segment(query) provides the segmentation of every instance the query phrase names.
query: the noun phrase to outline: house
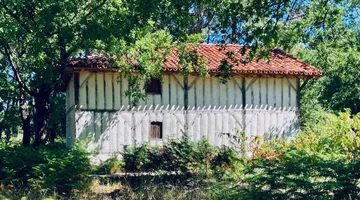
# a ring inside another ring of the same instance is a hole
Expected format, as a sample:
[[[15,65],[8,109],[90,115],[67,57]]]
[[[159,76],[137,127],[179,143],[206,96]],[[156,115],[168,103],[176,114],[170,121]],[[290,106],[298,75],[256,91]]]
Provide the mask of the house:
[[[68,69],[72,72],[66,88],[67,132],[67,145],[72,146],[76,140],[85,141],[89,149],[106,156],[123,151],[125,147],[147,142],[153,145],[158,145],[172,138],[181,138],[184,134],[194,141],[205,138],[215,145],[233,145],[232,137],[243,130],[248,137],[257,135],[265,138],[284,137],[292,137],[299,131],[299,100],[301,85],[301,81],[322,76],[322,71],[291,56],[278,49],[272,49],[269,60],[260,60],[236,66],[226,84],[221,84],[218,78],[214,76],[222,59],[226,58],[226,51],[238,52],[242,46],[228,44],[224,50],[217,45],[201,44],[198,51],[206,59],[210,76],[200,76],[195,73],[188,76],[181,75],[178,70],[176,51],[172,51],[162,69],[164,73],[164,81],[152,80],[146,89],[147,98],[135,107],[130,107],[130,99],[124,93],[128,86],[128,82],[123,75],[111,69],[106,58],[99,54],[91,54],[87,56],[77,58],[69,62]],[[236,56],[242,56],[237,52]]]

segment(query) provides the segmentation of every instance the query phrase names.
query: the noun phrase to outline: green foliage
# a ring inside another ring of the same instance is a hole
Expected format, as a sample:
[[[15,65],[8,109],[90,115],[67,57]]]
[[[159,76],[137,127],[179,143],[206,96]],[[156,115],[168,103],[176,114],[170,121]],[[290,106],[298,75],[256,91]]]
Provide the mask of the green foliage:
[[[165,164],[164,169],[174,171],[189,172],[193,172],[197,173],[201,171],[206,173],[209,169],[211,161],[215,153],[215,149],[205,140],[201,140],[198,142],[191,142],[188,137],[184,137],[179,141],[170,141],[168,145],[164,145],[163,150],[163,155],[165,159]]]
[[[305,113],[308,113],[310,107],[314,107],[317,103],[329,110],[340,111],[344,111],[345,108],[350,108],[353,114],[360,112],[359,100],[360,94],[360,77],[358,73],[360,69],[360,52],[356,46],[353,46],[349,40],[350,44],[333,44],[329,42],[318,47],[316,51],[302,50],[302,57],[308,56],[307,61],[326,71],[325,72],[325,76],[316,81],[311,82],[303,93],[302,102],[304,106],[302,109]],[[333,45],[337,45],[334,47],[330,47]]]
[[[360,114],[355,115],[351,116],[349,109],[347,112],[336,114],[327,113],[323,111],[318,112],[318,120],[313,123],[308,125],[304,130],[307,133],[301,135],[295,140],[293,142],[294,145],[309,152],[312,151],[316,152],[323,156],[327,156],[331,159],[331,156],[337,157],[341,156],[350,158],[352,157],[351,153],[358,148],[360,144],[359,132],[360,128]]]
[[[244,176],[240,181],[223,183],[219,184],[215,193],[220,198],[231,199],[235,198],[248,199],[348,199],[359,199],[360,189],[358,183],[360,176],[360,153],[359,143],[360,119],[360,115],[351,116],[349,112],[339,113],[338,115],[321,112],[317,121],[310,126],[306,127],[305,132],[301,134],[291,142],[281,141],[282,140],[265,142],[255,153],[254,157],[248,162],[244,171]]]
[[[59,93],[54,95],[50,98],[49,113],[48,131],[49,137],[50,142],[55,142],[53,141],[57,138],[65,138],[66,136],[66,96],[63,94]]]
[[[122,171],[124,167],[124,163],[123,161],[118,159],[114,154],[112,157],[102,162],[98,165],[94,166],[92,171],[96,174],[112,174],[117,173]]]
[[[324,71],[324,76],[317,80],[309,81],[302,93],[301,106],[302,112],[302,123],[310,122],[317,117],[312,115],[314,108],[323,108],[329,111],[341,112],[348,107],[355,114],[360,112],[359,100],[360,96],[360,77],[358,72],[360,71],[360,44],[358,40],[360,34],[359,23],[359,15],[360,3],[357,1],[343,1],[330,0],[326,1],[311,1],[304,7],[294,14],[294,20],[284,25],[281,35],[280,43],[283,49],[288,50],[294,55]]]
[[[211,168],[213,171],[215,176],[218,177],[236,177],[236,175],[242,175],[242,170],[246,161],[243,156],[238,154],[235,149],[228,147],[224,146],[220,148],[219,148],[215,156],[212,158],[211,163]]]
[[[154,154],[155,150],[153,147],[149,147],[146,143],[142,145],[137,147],[132,147],[125,149],[125,151],[123,155],[123,159],[125,164],[124,168],[128,171],[134,171],[153,170],[154,165],[150,164],[153,162],[150,159],[150,155]]]
[[[29,103],[29,110],[37,106],[31,117],[31,131],[36,133],[37,141],[45,135],[51,135],[50,140],[57,134],[64,134],[54,121],[59,117],[53,113],[59,113],[63,107],[53,102],[57,98],[54,92],[55,86],[61,82],[60,78],[67,61],[80,53],[91,53],[96,52],[105,53],[116,64],[121,67],[121,72],[126,74],[131,86],[126,93],[130,98],[133,106],[144,97],[143,85],[152,78],[162,78],[161,70],[164,59],[175,46],[180,58],[179,67],[185,75],[194,72],[206,75],[206,61],[196,52],[196,48],[186,48],[188,42],[197,43],[206,40],[211,43],[236,43],[246,46],[240,53],[244,53],[244,49],[249,49],[249,59],[269,57],[268,49],[281,44],[286,49],[291,49],[298,44],[304,45],[306,49],[299,52],[298,56],[326,71],[326,75],[310,93],[315,95],[305,98],[303,105],[314,98],[325,108],[340,110],[345,107],[351,108],[354,113],[358,112],[359,80],[357,74],[359,63],[358,20],[355,14],[360,4],[356,1],[285,1],[274,0],[264,1],[252,0],[240,2],[235,0],[221,1],[217,0],[195,1],[152,0],[146,3],[136,0],[116,0],[92,1],[80,0],[72,2],[65,0],[49,0],[45,2],[30,2],[19,0],[2,0],[0,4],[0,100],[0,124],[8,132],[13,132],[20,127],[19,113],[18,102],[19,93],[24,94],[24,101],[30,103],[35,98],[34,105]],[[228,58],[234,62],[221,61],[219,77],[223,83],[231,76],[232,68],[245,60],[232,60],[231,51]],[[12,117],[13,123],[4,122],[5,110],[13,106],[14,110],[6,112],[6,117]],[[45,133],[50,129],[50,134]],[[35,122],[40,124],[35,126]]]
[[[146,84],[153,78],[162,80],[163,76],[162,69],[166,60],[167,56],[175,51],[179,54],[178,68],[184,74],[188,74],[197,70],[202,75],[206,75],[207,73],[204,57],[203,59],[197,51],[197,46],[188,47],[188,42],[195,40],[200,36],[197,34],[191,35],[185,41],[179,42],[174,40],[168,31],[164,30],[156,30],[154,26],[154,22],[150,21],[149,24],[145,31],[134,30],[131,35],[135,42],[133,43],[129,43],[124,40],[113,39],[110,46],[105,53],[111,57],[115,55],[114,63],[117,66],[121,66],[119,72],[123,73],[129,82],[129,87],[125,92],[126,96],[130,97],[132,106],[136,106],[139,100],[146,98],[145,90]]]
[[[88,175],[90,171],[90,162],[88,158],[88,154],[81,146],[77,146],[70,150],[66,149],[64,143],[59,143],[49,146],[40,146],[37,150],[32,148],[22,147],[18,142],[13,142],[7,144],[1,143],[0,152],[0,182],[6,187],[25,188],[37,191],[55,191],[61,195],[67,195],[74,190],[85,190],[89,185]]]
[[[172,140],[160,147],[150,147],[146,144],[140,145],[142,146],[127,148],[123,156],[123,160],[125,164],[124,169],[127,171],[154,171],[159,170],[181,172],[184,174],[191,174],[197,176],[207,176],[215,175],[219,177],[226,175],[235,175],[242,165],[242,161],[239,157],[239,154],[234,149],[227,147],[217,147],[211,146],[207,140],[201,140],[197,142],[191,142],[188,137],[183,137],[180,141]]]
[[[251,55],[253,59],[258,46],[272,47],[278,39],[278,21],[286,16],[290,5],[289,1],[270,0],[265,2],[254,0],[239,3],[233,0],[223,2],[218,0],[204,1],[185,0],[181,1],[165,0],[152,0],[147,2],[136,0],[107,0],[97,1],[79,0],[75,1],[61,0],[33,1],[13,0],[1,0],[0,5],[0,68],[5,77],[0,77],[0,83],[18,98],[20,94],[24,94],[24,102],[32,102],[30,110],[34,107],[30,125],[34,127],[30,131],[35,136],[34,145],[46,142],[44,138],[53,140],[55,134],[64,134],[56,131],[54,122],[49,121],[55,109],[59,113],[61,109],[52,103],[55,89],[59,84],[68,60],[80,54],[97,52],[104,53],[115,61],[130,80],[131,86],[126,94],[131,98],[132,105],[136,105],[139,99],[145,98],[140,86],[151,78],[161,78],[161,68],[165,57],[174,47],[178,47],[180,57],[179,66],[185,74],[196,70],[202,74],[206,73],[205,61],[192,49],[183,50],[187,43],[197,43],[202,42],[211,35],[218,35],[220,39],[212,42],[223,43],[242,43],[252,47]],[[0,99],[7,103],[11,101],[12,97],[0,95]],[[20,120],[13,124],[15,128],[20,127]],[[10,114],[17,119],[19,115]],[[16,106],[18,102],[9,104]],[[44,137],[52,134],[50,138]],[[47,134],[48,129],[51,133]]]

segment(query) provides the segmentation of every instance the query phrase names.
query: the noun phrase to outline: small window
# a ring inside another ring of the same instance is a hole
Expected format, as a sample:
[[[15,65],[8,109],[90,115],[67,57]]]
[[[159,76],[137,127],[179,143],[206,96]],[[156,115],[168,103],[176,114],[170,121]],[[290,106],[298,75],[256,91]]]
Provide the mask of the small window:
[[[150,125],[150,139],[162,139],[162,122],[151,122]]]
[[[153,94],[161,94],[161,81],[158,79],[151,79],[150,82],[147,83],[146,88],[146,93]]]

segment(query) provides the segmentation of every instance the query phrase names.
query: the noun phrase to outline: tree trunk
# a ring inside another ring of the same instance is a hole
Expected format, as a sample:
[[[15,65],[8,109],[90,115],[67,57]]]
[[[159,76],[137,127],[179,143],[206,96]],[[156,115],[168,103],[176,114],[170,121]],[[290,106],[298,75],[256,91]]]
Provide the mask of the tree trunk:
[[[10,141],[11,136],[11,132],[8,128],[5,132],[5,141],[8,142]]]
[[[47,135],[48,117],[49,119],[48,112],[48,107],[50,94],[46,91],[41,91],[40,89],[40,91],[35,97],[35,113],[34,118],[35,132],[35,136],[33,146],[37,148],[40,144],[44,144],[46,141]]]
[[[0,141],[2,141],[2,136],[3,130],[1,122],[0,123]]]
[[[22,95],[20,91],[20,111],[22,123],[23,137],[23,141],[22,139],[23,146],[28,146],[30,145],[31,133],[31,128],[30,121],[31,123],[31,118],[29,114],[29,107],[27,104],[23,94]]]

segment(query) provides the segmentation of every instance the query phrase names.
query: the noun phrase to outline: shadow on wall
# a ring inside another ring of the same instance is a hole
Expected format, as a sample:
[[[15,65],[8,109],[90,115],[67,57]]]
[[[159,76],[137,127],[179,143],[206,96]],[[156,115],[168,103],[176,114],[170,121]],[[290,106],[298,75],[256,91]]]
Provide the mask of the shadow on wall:
[[[294,112],[290,112],[286,113],[278,113],[273,116],[275,119],[279,119],[277,115],[282,114],[280,124],[278,120],[274,120],[276,121],[275,125],[271,125],[262,132],[245,132],[247,131],[242,132],[241,129],[233,128],[231,132],[224,133],[220,133],[218,137],[224,137],[229,138],[230,145],[236,148],[239,148],[239,145],[244,139],[247,140],[251,139],[251,137],[256,136],[260,136],[261,139],[266,140],[270,140],[278,138],[289,140],[295,138],[299,131],[299,124],[298,115]],[[252,126],[252,124],[263,126],[264,124],[259,123],[255,120],[247,120],[248,126]]]
[[[155,112],[151,113],[151,118],[149,112],[122,112],[100,111],[79,111],[77,114],[77,121],[76,138],[86,144],[88,150],[97,154],[114,154],[123,152],[125,146],[132,146],[144,142],[148,142],[152,145],[162,144],[159,142],[155,143],[148,139],[150,125],[142,122],[151,121],[159,121],[163,122],[165,130],[163,137],[165,138],[170,137],[168,131],[180,130],[172,137],[179,139],[185,134],[181,129],[184,125],[185,119],[182,118],[182,113],[168,112]],[[248,118],[248,126],[255,127],[262,123],[265,129],[253,129],[251,133],[246,133],[247,136],[256,135],[262,136],[265,140],[277,138],[290,139],[295,137],[298,132],[299,127],[298,116],[295,112],[282,112],[270,114],[266,111],[255,110]],[[215,119],[212,112],[204,112],[206,117],[205,120],[201,117],[203,113],[195,112],[193,117],[189,119],[190,123],[189,130],[193,135],[189,134],[192,140],[197,140],[204,137],[216,145],[234,146],[231,141],[233,136],[235,137],[237,130],[241,130],[241,123],[242,119],[240,116],[242,112],[235,112],[229,115],[228,111],[221,113],[221,116],[227,116],[226,123],[221,123],[217,125],[204,123],[209,127],[204,130],[209,131],[211,127],[217,129],[212,131],[213,134],[210,138],[209,132],[200,131],[203,121],[207,122],[211,119]],[[218,137],[220,132],[223,137]],[[225,125],[229,128],[224,129]],[[255,133],[260,130],[261,132]]]
[[[294,118],[286,119],[284,122],[282,126],[272,127],[269,128],[264,134],[264,139],[267,140],[271,140],[277,138],[287,139],[291,140],[292,139],[298,134],[299,128],[299,121],[297,117],[292,117]]]
[[[107,142],[111,141],[111,136],[112,130],[116,131],[116,127],[118,120],[116,112],[112,112],[106,111],[102,112],[96,111],[98,112],[90,111],[82,111],[79,115],[77,123],[79,127],[77,127],[77,131],[80,135],[77,135],[78,140],[84,142],[89,150],[95,153],[101,153],[109,148]]]

